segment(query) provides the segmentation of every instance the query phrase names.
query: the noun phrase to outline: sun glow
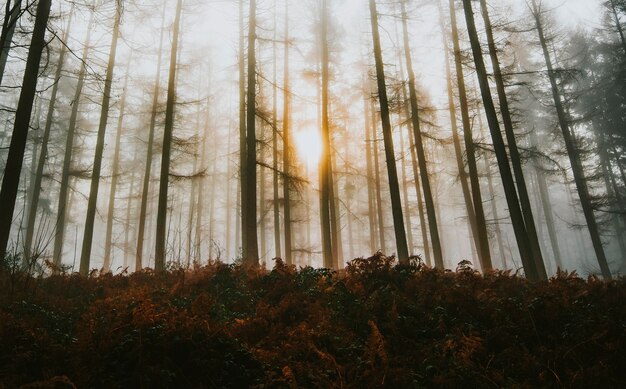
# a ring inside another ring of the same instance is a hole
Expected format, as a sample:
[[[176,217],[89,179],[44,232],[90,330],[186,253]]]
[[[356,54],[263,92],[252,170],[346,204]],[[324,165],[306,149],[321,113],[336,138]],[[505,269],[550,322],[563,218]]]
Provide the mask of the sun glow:
[[[319,132],[314,129],[304,129],[306,130],[301,130],[294,133],[294,138],[298,157],[302,161],[306,163],[309,168],[314,168],[319,162],[322,152],[322,141]]]

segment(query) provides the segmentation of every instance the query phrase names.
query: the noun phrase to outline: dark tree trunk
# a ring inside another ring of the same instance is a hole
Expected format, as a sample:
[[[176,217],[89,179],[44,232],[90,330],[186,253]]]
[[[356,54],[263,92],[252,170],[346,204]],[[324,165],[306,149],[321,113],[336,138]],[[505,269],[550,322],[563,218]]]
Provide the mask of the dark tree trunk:
[[[99,189],[101,168],[105,143],[105,136],[110,106],[111,89],[114,70],[122,8],[120,3],[117,3],[111,44],[105,79],[105,83],[96,145],[87,211],[81,252],[79,272],[81,276],[87,276],[89,270],[93,237],[98,194]]]
[[[284,231],[285,259],[288,264],[293,264],[292,243],[291,210],[291,164],[292,166],[291,153],[290,114],[289,55],[289,2],[285,0],[285,23],[284,60],[284,73],[283,130],[283,173],[284,219]]]
[[[31,115],[35,96],[41,57],[45,44],[45,35],[51,7],[51,0],[40,0],[37,7],[37,12],[28,55],[21,91],[17,108],[12,136],[0,193],[0,258],[5,258],[11,230],[21,171],[24,157]]]
[[[381,117],[387,167],[389,182],[395,236],[396,240],[397,255],[400,263],[408,263],[409,257],[404,224],[398,180],[397,170],[395,160],[396,156],[394,150],[386,86],[379,32],[378,17],[375,0],[370,0],[369,4],[372,29],[372,34],[375,58],[379,100],[381,109]]]
[[[0,85],[2,85],[3,77],[12,43],[12,41],[16,25],[22,14],[21,4],[23,0],[16,0],[12,7],[11,4],[11,0],[7,0],[5,8],[5,16],[0,37]]]
[[[243,260],[249,266],[258,266],[259,260],[257,229],[257,207],[256,203],[257,199],[256,148],[256,57],[255,53],[256,37],[256,0],[250,0],[249,17],[248,50],[248,71],[246,124],[246,152],[247,156],[246,160],[243,180],[246,184],[242,192],[242,212],[246,213],[245,223],[241,227],[245,232],[243,250]]]
[[[320,210],[322,241],[323,263],[325,268],[333,268],[333,244],[331,230],[331,216],[330,211],[332,198],[331,193],[332,178],[331,175],[331,149],[328,106],[329,102],[328,91],[329,65],[328,30],[327,0],[321,0],[321,43],[322,47],[321,62],[321,74],[322,78],[321,95],[322,139],[323,150],[320,162]]]
[[[430,235],[434,258],[435,266],[440,269],[444,268],[443,256],[442,251],[435,208],[428,170],[428,166],[423,144],[421,128],[419,120],[419,113],[414,72],[412,66],[412,62],[407,24],[407,18],[404,1],[401,3],[402,13],[404,52],[406,57],[406,65],[409,78],[408,82],[411,111],[411,121],[413,129],[415,143],[425,202]]]
[[[48,109],[44,131],[41,142],[41,149],[39,154],[37,166],[33,184],[31,200],[29,206],[26,233],[24,243],[24,260],[30,261],[37,214],[44,169],[48,156],[48,146],[54,115],[58,87],[62,74],[65,56],[67,50],[64,42],[67,42],[71,26],[73,11],[73,6],[68,18],[67,26],[62,37],[62,42],[55,73],[54,84],[52,88]]]
[[[475,216],[477,233],[475,236],[479,243],[479,254],[482,269],[487,270],[492,268],[491,258],[481,191],[476,160],[476,155],[471,126],[462,61],[458,30],[456,15],[456,9],[454,0],[449,0],[449,5],[451,18],[452,36],[455,60],[456,72],[462,118],[464,140],[466,149],[470,183]]]
[[[509,161],[492,97],[487,74],[475,25],[473,11],[471,7],[471,0],[463,0],[466,21],[482,97],[483,105],[487,118],[505,195],[522,262],[527,277],[531,280],[538,280],[542,279],[532,255],[531,247],[515,187],[515,183],[510,168]],[[491,266],[489,266],[483,270],[490,270]]]
[[[527,234],[529,241],[532,255],[539,278],[543,280],[547,279],[547,275],[535,224],[534,218],[522,165],[521,157],[518,149],[511,116],[502,73],[498,56],[490,18],[487,7],[486,0],[480,0],[482,14],[485,25],[488,44],[500,106],[500,110],[502,118],[510,155],[510,159],[513,170],[522,212]]]
[[[180,22],[182,10],[182,0],[178,0],[173,28],[172,47],[170,55],[170,62],[166,108],[165,122],[161,163],[161,168],[159,184],[159,192],[157,212],[156,240],[155,255],[155,271],[164,271],[166,264],[166,256],[167,238],[166,234],[167,220],[168,186],[169,182],[170,160],[173,131],[175,115],[177,59],[178,51],[180,28]]]

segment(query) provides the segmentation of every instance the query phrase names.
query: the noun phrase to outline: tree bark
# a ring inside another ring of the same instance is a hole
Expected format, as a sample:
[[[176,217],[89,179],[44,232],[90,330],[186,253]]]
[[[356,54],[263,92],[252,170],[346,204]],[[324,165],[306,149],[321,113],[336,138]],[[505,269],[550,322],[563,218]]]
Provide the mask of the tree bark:
[[[478,36],[475,25],[473,11],[471,7],[471,0],[463,0],[465,17],[472,49],[476,71],[480,87],[484,109],[486,114],[500,173],[512,223],[522,262],[527,278],[531,280],[539,280],[543,278],[539,272],[533,258],[531,246],[517,194],[515,188],[515,183],[512,175],[508,158],[497,115],[493,101]],[[482,269],[489,270],[490,266]]]
[[[289,63],[289,1],[285,1],[285,19],[284,66],[283,127],[283,185],[284,207],[284,231],[285,259],[287,264],[293,264],[292,251],[292,237],[291,214],[291,144],[290,121],[290,92]]]
[[[102,160],[105,143],[105,136],[110,106],[111,89],[114,70],[122,8],[120,3],[117,3],[111,44],[105,79],[105,83],[96,145],[88,204],[81,252],[79,272],[81,276],[87,276],[90,264],[95,218],[100,179]]]
[[[17,108],[11,141],[0,192],[0,258],[5,258],[10,235],[21,172],[25,151],[30,120],[35,96],[41,57],[45,44],[45,35],[51,7],[51,0],[40,0],[38,4],[34,29],[32,35],[23,81]]]
[[[408,264],[409,257],[400,196],[394,148],[389,113],[389,108],[387,95],[383,61],[378,28],[378,17],[375,0],[370,0],[369,4],[373,43],[375,57],[379,99],[381,110],[381,117],[389,183],[395,234],[397,251],[397,255],[400,263]]]
[[[479,247],[478,251],[482,269],[485,270],[492,268],[491,257],[487,232],[481,191],[476,160],[475,150],[470,119],[461,53],[454,0],[449,0],[449,4],[451,19],[453,47],[455,60],[457,82],[459,91],[460,106],[462,117],[464,140],[467,156],[467,160],[472,197],[475,216],[477,233],[475,237],[479,243]]]
[[[135,271],[140,271],[143,266],[143,256],[144,240],[146,225],[147,207],[150,195],[149,190],[152,173],[152,168],[154,141],[154,137],[159,99],[160,89],[161,70],[164,32],[165,10],[165,5],[162,12],[162,23],[160,33],[159,46],[157,58],[156,74],[151,113],[147,143],[146,162],[143,179],[141,200],[139,220],[137,235],[135,266]]]
[[[155,271],[164,271],[166,264],[166,251],[167,241],[166,232],[168,200],[168,191],[171,149],[174,123],[176,95],[176,84],[177,62],[178,49],[180,29],[180,22],[182,10],[182,0],[178,0],[173,28],[172,47],[170,55],[170,62],[167,99],[161,163],[161,168],[159,184],[159,194],[157,212],[156,241],[155,250]]]
[[[511,165],[513,169],[514,176],[526,230],[530,245],[532,255],[539,278],[543,280],[547,280],[547,275],[536,228],[533,212],[523,171],[522,163],[513,126],[513,121],[511,117],[504,81],[497,52],[492,26],[487,7],[486,0],[480,0],[481,10],[482,15],[485,26],[489,49],[500,106],[500,110],[502,118],[510,156]]]
[[[328,30],[328,17],[327,0],[321,0],[321,43],[322,47],[321,64],[321,74],[322,78],[321,95],[322,139],[323,149],[320,161],[320,211],[322,240],[323,264],[325,268],[333,268],[333,244],[331,232],[331,219],[330,210],[332,198],[331,193],[332,178],[331,177],[331,149],[328,106],[329,102],[328,91],[329,65]]]
[[[257,207],[256,203],[257,199],[256,148],[256,55],[255,51],[256,39],[256,0],[250,0],[249,15],[248,56],[248,72],[246,124],[246,152],[247,156],[246,160],[243,180],[246,184],[242,189],[242,212],[246,213],[246,222],[242,224],[242,228],[245,232],[243,250],[243,258],[246,265],[256,267],[259,263],[259,259],[257,229]]]

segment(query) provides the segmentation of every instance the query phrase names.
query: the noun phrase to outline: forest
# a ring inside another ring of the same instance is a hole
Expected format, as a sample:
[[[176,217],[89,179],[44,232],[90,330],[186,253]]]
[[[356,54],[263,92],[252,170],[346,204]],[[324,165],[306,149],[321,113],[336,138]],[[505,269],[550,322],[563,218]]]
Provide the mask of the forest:
[[[452,387],[619,387],[626,384],[618,353],[626,347],[626,283],[626,0],[5,0],[0,13],[0,291],[0,387]]]

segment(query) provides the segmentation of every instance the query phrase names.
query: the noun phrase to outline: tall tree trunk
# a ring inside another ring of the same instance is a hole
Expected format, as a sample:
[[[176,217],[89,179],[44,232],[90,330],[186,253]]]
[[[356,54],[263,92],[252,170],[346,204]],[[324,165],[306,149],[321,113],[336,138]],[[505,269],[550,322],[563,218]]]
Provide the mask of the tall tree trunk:
[[[202,259],[202,230],[204,222],[204,204],[205,200],[204,196],[205,184],[205,175],[200,180],[198,187],[196,225],[195,233],[196,247],[196,260],[201,261]],[[206,103],[206,111],[203,135],[201,138],[202,143],[200,165],[204,172],[207,167],[207,135],[210,129],[210,121],[211,113],[210,108],[211,100],[209,96]],[[209,241],[209,246],[213,243]],[[212,259],[209,255],[209,260]],[[208,88],[210,90],[210,84]]]
[[[559,123],[562,133],[572,169],[574,179],[594,249],[600,269],[604,278],[611,279],[611,274],[606,257],[591,202],[583,167],[579,157],[579,153],[576,147],[562,102],[560,92],[557,85],[556,76],[552,64],[550,53],[549,53],[541,19],[540,9],[538,8],[535,0],[531,0],[533,13],[548,72],[548,74]]]
[[[105,136],[110,106],[111,89],[118,41],[122,8],[121,3],[117,3],[115,10],[115,17],[111,44],[105,79],[105,83],[96,145],[87,211],[81,252],[79,272],[81,276],[87,276],[89,270],[97,202],[103,153],[105,144]]]
[[[329,67],[328,28],[328,17],[327,0],[321,0],[321,43],[322,47],[321,62],[321,74],[322,78],[321,93],[322,138],[323,150],[320,162],[320,211],[322,240],[323,264],[325,268],[333,268],[333,244],[331,232],[331,219],[330,210],[332,198],[331,193],[332,178],[331,171],[332,167],[331,162],[331,152],[330,131],[328,107],[329,102],[328,91]]]
[[[484,212],[476,159],[475,145],[474,144],[470,119],[461,53],[454,0],[449,0],[449,4],[451,19],[453,47],[455,60],[456,73],[463,127],[464,140],[467,156],[467,160],[472,197],[475,216],[477,233],[475,237],[479,243],[478,251],[482,269],[487,270],[492,268],[492,264]]]
[[[38,207],[40,196],[43,173],[48,156],[48,146],[54,115],[58,87],[62,74],[65,56],[67,50],[64,42],[67,42],[71,26],[73,11],[73,5],[69,15],[67,25],[62,38],[62,42],[55,73],[54,82],[51,93],[50,98],[44,131],[41,142],[41,149],[39,154],[37,166],[33,184],[31,200],[29,205],[27,225],[24,246],[24,260],[30,261]]]
[[[440,240],[434,202],[423,143],[419,119],[419,114],[414,72],[412,62],[407,24],[407,17],[405,7],[405,2],[401,2],[402,12],[403,37],[407,71],[409,78],[408,86],[411,109],[411,121],[413,129],[416,149],[425,202],[431,241],[436,268],[444,269],[443,255]]]
[[[340,207],[338,193],[339,178],[335,178],[337,169],[336,168],[336,159],[334,154],[334,150],[331,146],[330,159],[330,166],[331,166],[329,179],[330,181],[330,208],[331,226],[333,257],[333,269],[339,269],[340,264],[343,260],[343,248],[341,232]]]
[[[126,208],[125,222],[126,222],[124,234],[124,249],[123,270],[126,271],[129,266],[130,248],[133,247],[131,244],[130,234],[131,230],[131,214],[133,202],[136,177],[136,173],[134,169],[131,174]],[[137,159],[137,150],[136,148],[132,160],[134,164]]]
[[[447,89],[448,105],[450,118],[452,137],[456,160],[459,173],[459,180],[461,187],[464,201],[468,218],[468,224],[471,236],[470,243],[476,254],[480,253],[480,245],[479,234],[477,228],[476,218],[471,195],[468,183],[468,178],[463,157],[463,153],[458,130],[457,115],[454,98],[451,67],[450,65],[448,41],[444,32],[443,39],[445,56]],[[446,30],[443,20],[443,14],[440,21],[442,32]]]
[[[246,161],[243,180],[246,183],[245,188],[242,184],[242,212],[246,213],[245,223],[241,225],[245,232],[243,248],[243,258],[245,263],[249,266],[258,266],[259,260],[257,229],[257,208],[256,203],[257,199],[256,146],[256,55],[255,51],[256,39],[256,0],[250,0],[249,15],[248,54],[248,78],[246,124],[246,152],[247,156]]]
[[[404,135],[402,134],[400,138],[400,146],[402,151],[401,162],[401,171],[402,193],[402,198],[403,200],[406,218],[407,232],[407,239],[409,251],[409,255],[413,253],[414,247],[411,210],[408,189],[408,180],[406,172],[406,160],[405,155],[406,151]],[[412,145],[408,146],[412,148]]]
[[[239,149],[240,163],[239,180],[237,193],[238,209],[241,217],[237,219],[236,236],[235,240],[237,244],[241,244],[242,256],[243,256],[246,239],[247,213],[244,209],[244,194],[247,193],[245,174],[247,164],[246,123],[246,105],[245,74],[244,33],[244,9],[243,0],[239,0]]]
[[[368,202],[369,239],[370,249],[370,254],[376,253],[377,249],[376,239],[377,231],[377,219],[376,192],[373,168],[372,143],[375,141],[371,135],[372,129],[372,123],[370,119],[373,115],[370,111],[369,89],[364,82],[364,97],[363,101],[364,105],[365,123],[365,143],[367,176]]]
[[[168,191],[171,148],[174,123],[176,96],[176,84],[177,62],[178,49],[180,29],[180,22],[182,10],[182,0],[178,0],[173,28],[172,47],[170,55],[170,62],[167,99],[161,163],[161,168],[159,184],[159,194],[157,212],[156,241],[155,250],[155,271],[165,271],[166,258],[167,236],[166,238]]]
[[[547,279],[547,275],[536,228],[531,204],[522,165],[521,157],[518,149],[511,116],[502,73],[496,47],[492,26],[487,7],[486,0],[480,0],[481,11],[486,30],[488,44],[500,106],[500,110],[502,118],[510,156],[510,161],[512,166],[521,208],[532,255],[539,278],[543,280]]]
[[[12,7],[11,4],[11,0],[7,0],[5,7],[5,14],[0,37],[0,85],[2,85],[3,78],[10,49],[11,49],[12,41],[16,25],[22,13],[21,4],[23,0],[16,0]]]
[[[136,256],[135,271],[141,270],[143,266],[143,257],[144,239],[146,227],[147,206],[149,201],[149,190],[152,173],[152,168],[154,141],[154,137],[159,99],[160,89],[161,69],[164,33],[165,11],[165,5],[162,12],[162,23],[160,33],[159,46],[157,58],[156,74],[151,113],[147,143],[146,162],[143,179],[141,200],[139,220],[137,235]]]
[[[377,219],[378,221],[379,248],[382,253],[386,253],[385,224],[381,188],[379,155],[377,121],[377,117],[374,106],[373,100],[370,100],[370,108],[372,124],[371,129],[372,131],[370,139],[371,139],[374,157],[374,183],[376,198]]]
[[[68,125],[60,187],[58,199],[56,229],[53,252],[53,260],[54,264],[57,268],[61,265],[65,233],[66,217],[69,209],[68,204],[70,173],[72,162],[73,148],[82,91],[86,74],[86,66],[90,48],[91,40],[91,32],[95,17],[95,12],[91,11],[87,31],[82,54],[81,67],[79,73],[75,92],[72,104],[72,108]]]
[[[273,181],[273,215],[274,237],[274,256],[282,259],[280,222],[280,205],[279,182],[279,160],[277,114],[278,116],[277,105],[277,84],[278,80],[277,75],[277,3],[275,0],[274,5],[274,33],[272,46],[273,56],[273,91],[272,102],[273,106],[272,121],[272,152],[273,159],[272,163],[273,169],[272,175]]]
[[[561,253],[556,227],[554,220],[554,213],[552,207],[552,203],[550,199],[547,182],[545,174],[541,171],[541,167],[536,163],[535,170],[537,184],[544,213],[554,260],[558,268],[563,269],[563,263],[561,257]],[[531,130],[530,135],[531,146],[535,148],[538,144],[536,133]]]
[[[0,193],[0,258],[5,258],[10,234],[24,156],[30,120],[35,96],[41,57],[45,44],[45,36],[51,5],[51,0],[40,0],[37,7],[37,12],[29,50],[20,96],[17,108],[12,136]]]
[[[292,162],[291,155],[290,111],[289,58],[289,1],[285,1],[285,15],[284,68],[283,123],[283,185],[284,207],[284,231],[285,259],[288,264],[293,264],[292,251],[291,203],[291,166]]]
[[[509,161],[492,97],[484,61],[482,55],[482,51],[476,30],[473,11],[471,7],[471,0],[463,0],[466,22],[467,26],[482,97],[483,105],[487,118],[500,173],[512,223],[522,262],[527,277],[531,280],[539,280],[544,278],[537,268],[532,253],[532,249],[515,187],[515,183],[511,171]]]
[[[105,240],[105,251],[103,265],[103,271],[107,273],[110,269],[111,263],[112,237],[117,189],[119,174],[120,152],[122,135],[126,104],[128,82],[131,59],[129,58],[127,66],[122,95],[120,101],[119,115],[118,120],[116,134],[114,154],[113,160],[111,184],[109,194],[106,231]]]
[[[397,251],[399,262],[407,265],[409,257],[400,196],[393,141],[389,112],[389,108],[387,95],[383,61],[378,26],[378,17],[375,0],[370,0],[369,4],[373,43],[376,65],[376,69],[378,88],[378,92],[381,110],[381,117],[389,183]]]

